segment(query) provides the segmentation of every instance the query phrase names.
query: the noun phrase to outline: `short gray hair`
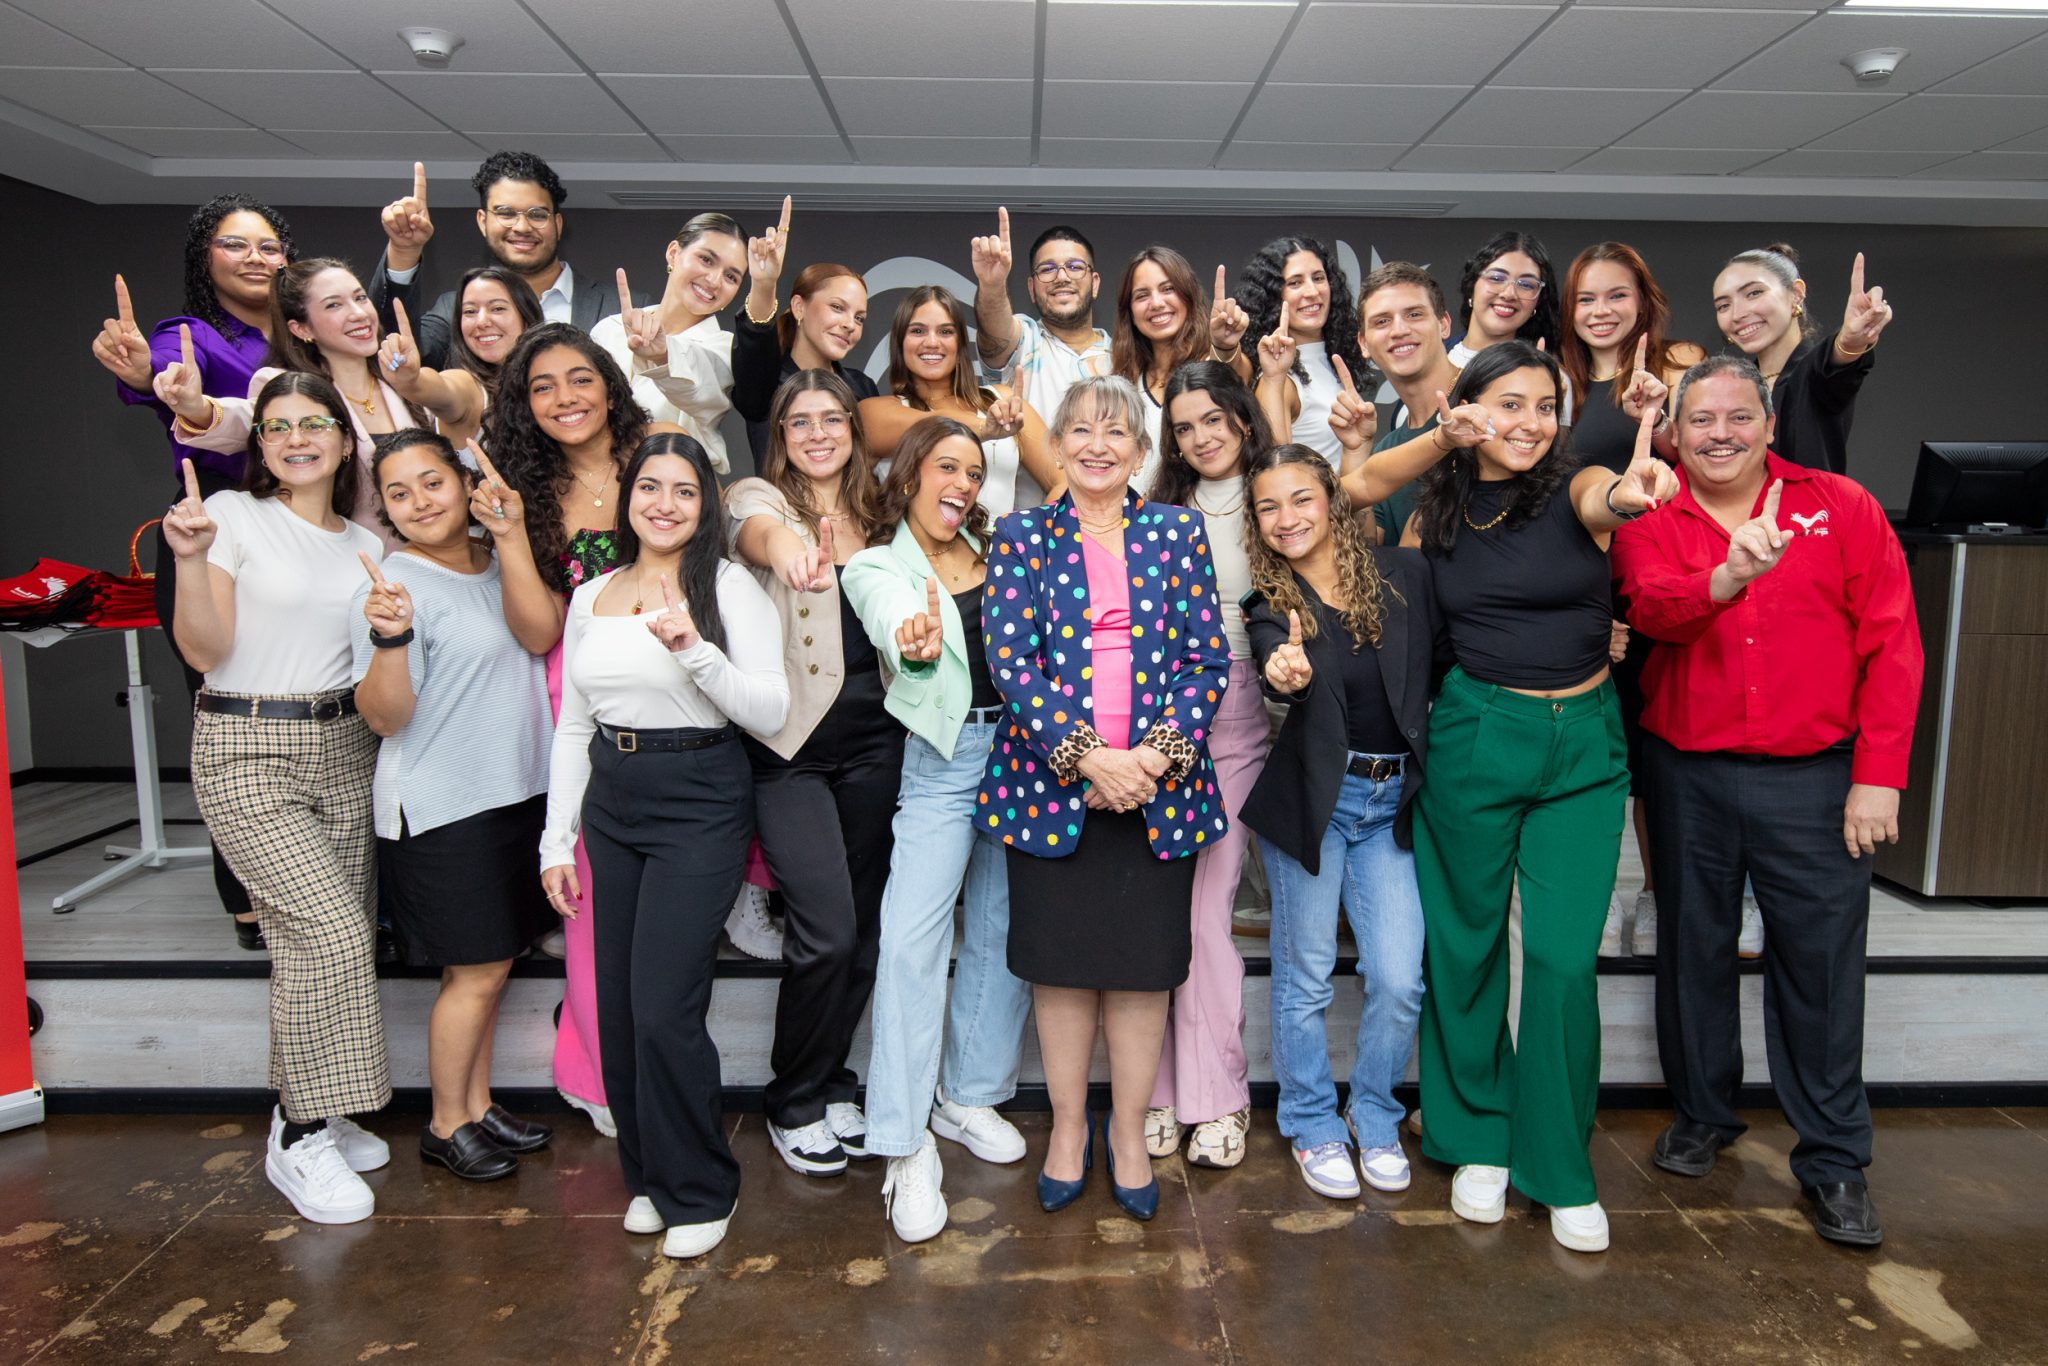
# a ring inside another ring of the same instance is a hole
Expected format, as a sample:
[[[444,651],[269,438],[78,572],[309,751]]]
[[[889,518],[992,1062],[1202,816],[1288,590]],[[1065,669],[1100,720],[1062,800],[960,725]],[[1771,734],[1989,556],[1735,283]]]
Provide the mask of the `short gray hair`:
[[[1049,431],[1056,439],[1085,416],[1103,416],[1123,420],[1133,433],[1142,449],[1149,452],[1151,448],[1150,434],[1146,429],[1143,400],[1137,387],[1128,379],[1112,375],[1083,377],[1069,387],[1051,420]]]
[[[1686,371],[1678,383],[1673,402],[1673,418],[1682,413],[1687,392],[1696,383],[1718,375],[1733,375],[1755,387],[1765,418],[1773,415],[1770,389],[1757,366],[1745,356],[1723,354],[1711,356],[1695,364]]]

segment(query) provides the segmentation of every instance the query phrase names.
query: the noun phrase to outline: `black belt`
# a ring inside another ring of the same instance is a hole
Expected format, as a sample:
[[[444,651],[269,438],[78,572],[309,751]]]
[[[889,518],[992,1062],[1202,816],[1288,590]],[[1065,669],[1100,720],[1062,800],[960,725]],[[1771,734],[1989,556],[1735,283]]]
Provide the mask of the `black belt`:
[[[1005,719],[1007,714],[1007,707],[1001,703],[987,707],[971,708],[966,712],[964,724],[994,724]]]
[[[1392,757],[1355,755],[1350,758],[1347,768],[1347,774],[1376,782],[1384,782],[1402,774],[1406,757]]]
[[[329,697],[309,699],[239,697],[202,691],[195,696],[195,705],[201,711],[260,719],[331,721],[357,712],[357,704],[352,691]]]
[[[737,728],[731,723],[715,728],[688,727],[664,729],[623,730],[599,723],[596,727],[597,735],[622,753],[651,752],[685,752],[704,748],[736,738]]]

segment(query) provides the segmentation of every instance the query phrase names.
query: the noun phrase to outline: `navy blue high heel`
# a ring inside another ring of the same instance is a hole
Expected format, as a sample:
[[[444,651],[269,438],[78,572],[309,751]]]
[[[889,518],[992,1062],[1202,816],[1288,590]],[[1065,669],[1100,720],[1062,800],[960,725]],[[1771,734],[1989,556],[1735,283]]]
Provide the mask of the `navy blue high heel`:
[[[1109,1132],[1113,1116],[1113,1111],[1105,1118],[1104,1133],[1107,1170],[1110,1178],[1113,1197],[1117,1205],[1133,1218],[1142,1221],[1149,1221],[1155,1217],[1159,1200],[1159,1187],[1156,1175],[1152,1175],[1149,1161],[1147,1165],[1148,1183],[1141,1187],[1126,1187],[1118,1184],[1115,1177],[1113,1144]]]
[[[1038,1177],[1038,1197],[1044,1211],[1050,1213],[1066,1208],[1079,1198],[1085,1186],[1087,1172],[1092,1168],[1093,1124],[1092,1111],[1084,1111],[1084,1123],[1086,1127],[1082,1178],[1071,1181],[1062,1181],[1049,1178],[1042,1169]]]

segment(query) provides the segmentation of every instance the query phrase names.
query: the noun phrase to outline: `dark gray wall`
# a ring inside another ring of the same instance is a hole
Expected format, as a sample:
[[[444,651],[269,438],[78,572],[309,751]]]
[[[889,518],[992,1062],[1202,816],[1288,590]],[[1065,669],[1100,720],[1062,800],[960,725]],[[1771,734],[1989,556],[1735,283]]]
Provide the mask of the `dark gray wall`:
[[[0,354],[22,410],[0,451],[6,496],[0,499],[0,563],[12,574],[38,554],[117,570],[133,527],[164,509],[173,487],[161,428],[141,411],[124,409],[86,348],[112,303],[112,274],[126,274],[143,324],[180,310],[184,207],[97,206],[0,178],[0,230],[18,289],[55,300],[50,317],[0,329]],[[1890,507],[1904,504],[1920,440],[2040,438],[2048,433],[2025,396],[2042,373],[2031,309],[2048,296],[2048,230],[1800,225],[1794,234],[1823,326],[1839,318],[1852,253],[1866,252],[1871,282],[1883,285],[1900,314],[1860,402],[1850,469]],[[1280,220],[1195,216],[1170,222],[1133,218],[1082,219],[1114,288],[1115,264],[1146,242],[1164,239],[1189,255],[1206,282],[1218,262],[1237,269],[1257,245],[1283,228],[1348,241],[1361,258],[1428,262],[1451,288],[1465,257],[1496,225],[1467,219],[1384,221],[1334,217]],[[126,716],[112,702],[121,682],[120,648],[111,640],[31,653],[28,668],[37,767],[127,764]],[[1537,221],[1518,224],[1544,238],[1560,270],[1584,244],[1613,237],[1632,242],[1651,263],[1677,312],[1676,335],[1717,347],[1709,303],[1711,276],[1732,252],[1787,236],[1776,224]],[[863,271],[891,257],[930,257],[967,276],[967,238],[993,229],[993,215],[805,213],[799,205],[790,274],[812,259],[839,259]],[[664,241],[683,215],[582,208],[571,202],[567,257],[601,279],[624,263],[644,289],[656,287]],[[359,210],[290,209],[301,249],[351,257],[367,268],[382,243],[374,204]],[[156,637],[147,656],[151,678],[164,693],[158,718],[164,763],[181,765],[190,740],[183,695],[168,648]],[[444,194],[428,287],[436,289],[482,256],[467,211]],[[894,294],[874,298],[868,341],[884,339]],[[1014,224],[1018,253],[1052,216],[1018,214]],[[728,443],[743,465],[744,439]]]

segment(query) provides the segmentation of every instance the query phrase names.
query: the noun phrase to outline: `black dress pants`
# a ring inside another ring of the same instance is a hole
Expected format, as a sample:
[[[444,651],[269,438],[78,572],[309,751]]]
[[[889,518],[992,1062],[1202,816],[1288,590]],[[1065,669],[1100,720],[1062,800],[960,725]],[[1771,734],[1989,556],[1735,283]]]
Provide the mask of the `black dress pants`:
[[[1647,733],[1643,747],[1658,918],[1656,1012],[1660,1061],[1678,1116],[1733,1140],[1745,1128],[1733,1109],[1743,1072],[1737,946],[1745,874],[1751,879],[1765,927],[1763,1024],[1771,1079],[1784,1113],[1799,1137],[1790,1165],[1801,1185],[1861,1180],[1871,1159],[1872,1123],[1862,1074],[1866,952],[1872,858],[1851,859],[1841,834],[1853,758],[1846,746],[1797,759],[1755,759],[1730,754],[1684,752]]]
[[[592,769],[582,809],[582,830],[593,879],[584,913],[593,915],[595,981],[604,1086],[617,1128],[621,1163],[628,1192],[649,1197],[668,1226],[726,1218],[736,1202],[740,1173],[721,1124],[719,1054],[706,1026],[720,932],[742,881],[754,820],[751,772],[736,737],[690,751],[621,753],[601,736],[592,737]]]
[[[904,745],[904,729],[883,707],[884,688],[877,672],[850,673],[833,704],[793,759],[785,761],[750,738],[760,842],[769,869],[782,892],[785,917],[784,956],[788,968],[778,996],[771,1059],[773,1077],[763,1095],[769,1121],[789,1129],[822,1119],[827,1103],[855,1101],[860,1081],[848,1063],[852,1040],[873,991],[879,947],[881,902],[887,881]]]

